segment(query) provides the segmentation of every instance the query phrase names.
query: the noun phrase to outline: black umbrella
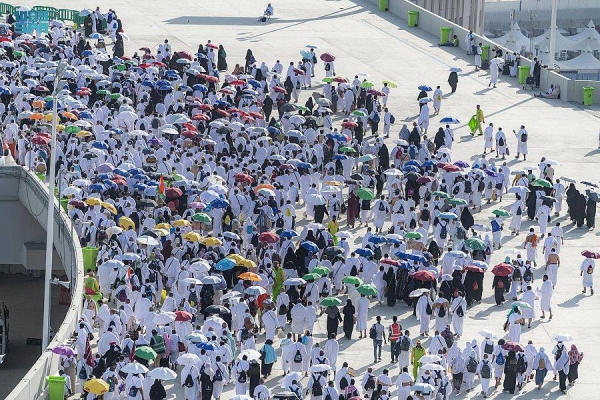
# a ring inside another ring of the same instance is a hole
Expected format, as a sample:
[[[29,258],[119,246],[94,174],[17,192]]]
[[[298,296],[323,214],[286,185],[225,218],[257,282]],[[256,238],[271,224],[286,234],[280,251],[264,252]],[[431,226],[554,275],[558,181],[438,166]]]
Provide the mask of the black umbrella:
[[[422,176],[421,174],[414,172],[410,172],[405,175],[405,178],[410,181],[415,181]]]
[[[543,201],[554,202],[557,200],[554,197],[550,196],[545,195],[547,196],[542,196],[541,198]]]
[[[92,153],[87,153],[83,155],[83,158],[88,159],[98,158],[98,156],[96,154]]]
[[[234,131],[233,130],[231,127],[227,126],[222,126],[217,129],[217,133],[223,135],[228,134]]]
[[[581,181],[581,184],[593,187],[598,188],[598,185],[594,183],[587,181]]]
[[[342,247],[338,246],[330,246],[332,247],[327,247],[324,251],[325,254],[329,256],[336,256],[340,255],[344,253],[344,249]]]
[[[297,105],[296,104],[286,103],[281,108],[281,112],[293,112],[298,110],[299,109]]]
[[[350,176],[351,179],[359,181],[364,179],[364,178],[361,174],[355,173]]]
[[[230,314],[230,310],[223,306],[217,305],[212,305],[205,308],[205,313],[210,314],[214,314],[225,315]]]
[[[159,235],[156,233],[152,231],[145,231],[139,236],[148,236],[153,237],[157,239],[159,238]]]
[[[155,208],[157,207],[157,203],[155,201],[148,199],[143,199],[139,201],[136,203],[137,208]]]
[[[356,180],[350,179],[352,180],[344,180],[344,183],[349,185],[352,184],[358,184],[358,181]]]
[[[596,192],[589,189],[586,189],[586,194],[589,198],[591,200],[595,202],[600,202],[600,195]]]

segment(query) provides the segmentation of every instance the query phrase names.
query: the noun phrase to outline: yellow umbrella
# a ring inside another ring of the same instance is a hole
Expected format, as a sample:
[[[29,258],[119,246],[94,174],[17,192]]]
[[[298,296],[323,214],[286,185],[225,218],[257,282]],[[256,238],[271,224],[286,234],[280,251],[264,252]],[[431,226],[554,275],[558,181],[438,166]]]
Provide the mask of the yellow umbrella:
[[[66,127],[62,124],[58,124],[60,125],[57,125],[57,130],[59,131],[63,131],[65,128]]]
[[[204,244],[208,246],[219,246],[223,243],[218,238],[212,237],[207,237],[201,242]]]
[[[80,130],[76,135],[76,136],[81,138],[84,137],[89,137],[93,136],[91,132],[84,130]]]
[[[255,262],[251,260],[247,259],[245,259],[238,263],[238,265],[248,268],[256,268],[257,266]]]
[[[198,242],[202,241],[203,238],[199,233],[195,232],[191,231],[193,232],[187,232],[187,233],[183,235],[183,239],[193,242]]]
[[[169,235],[169,230],[158,228],[159,229],[154,228],[156,229],[151,230],[159,235],[164,237]]]
[[[330,180],[324,182],[324,185],[335,186],[342,186],[342,183],[338,181]]]
[[[102,202],[101,205],[113,214],[117,215],[117,211],[114,205],[111,204],[106,202]]]
[[[90,206],[95,206],[102,205],[102,201],[98,198],[94,197],[90,197],[85,200],[85,203]]]
[[[176,227],[180,227],[191,226],[191,223],[188,221],[183,219],[179,219],[179,220],[174,221],[172,225]]]
[[[109,390],[109,384],[103,380],[101,379],[95,379],[95,378],[88,381],[84,384],[84,390],[85,390],[90,393],[97,395],[102,395],[108,392]]]
[[[171,229],[171,225],[167,223],[160,223],[155,226],[154,229],[163,229],[169,231]]]
[[[239,265],[242,261],[246,260],[244,257],[238,254],[231,254],[225,257],[233,260]]]
[[[124,229],[129,229],[127,228],[135,229],[135,224],[132,219],[124,216],[119,219],[119,226],[123,228]]]
[[[383,83],[387,83],[387,86],[390,88],[397,88],[398,86],[397,84],[393,82],[388,80],[384,80]]]
[[[53,114],[52,113],[48,113],[44,115],[44,119],[49,122],[51,122],[53,118]]]

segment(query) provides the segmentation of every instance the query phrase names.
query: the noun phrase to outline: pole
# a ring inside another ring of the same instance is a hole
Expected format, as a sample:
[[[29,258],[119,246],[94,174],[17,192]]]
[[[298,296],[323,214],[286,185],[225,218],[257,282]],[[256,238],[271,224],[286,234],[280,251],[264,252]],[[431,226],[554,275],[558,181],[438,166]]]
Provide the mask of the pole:
[[[555,55],[556,43],[557,25],[556,20],[557,22],[557,14],[558,0],[552,0],[551,20],[551,24],[550,37],[549,62],[548,69],[554,69],[555,65]]]
[[[54,85],[53,98],[52,125],[51,148],[49,163],[50,161],[49,190],[47,223],[46,232],[46,242],[44,300],[43,325],[42,348],[42,352],[45,352],[49,344],[50,326],[50,311],[51,305],[50,303],[51,287],[50,283],[52,271],[52,265],[54,230],[54,222],[55,200],[54,195],[56,168],[56,151],[57,121],[57,108],[58,98],[57,96],[59,83],[65,68],[65,64],[61,63],[57,68]]]

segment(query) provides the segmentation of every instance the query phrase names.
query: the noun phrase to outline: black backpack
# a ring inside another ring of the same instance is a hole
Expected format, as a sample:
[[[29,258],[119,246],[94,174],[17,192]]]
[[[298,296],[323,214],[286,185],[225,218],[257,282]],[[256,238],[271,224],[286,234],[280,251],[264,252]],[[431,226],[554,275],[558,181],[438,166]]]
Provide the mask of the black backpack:
[[[504,141],[503,137],[500,137],[499,142],[498,140],[498,144],[499,146],[503,146],[505,145],[505,141]]]
[[[278,310],[278,315],[285,315],[287,312],[287,306],[285,304],[281,304]]]
[[[283,228],[284,224],[284,221],[282,217],[279,217],[276,221],[275,226],[278,228]]]
[[[518,356],[518,357],[516,369],[517,373],[525,373],[526,369],[526,364],[525,359],[523,354],[522,354]]]
[[[514,268],[512,276],[512,280],[515,281],[520,281],[522,277],[521,271],[519,267],[518,266]]]
[[[403,336],[400,343],[400,350],[403,351],[409,351],[410,347],[410,341],[407,337]]]
[[[428,315],[432,315],[432,309],[430,304],[428,301],[426,308],[426,314]]]
[[[445,307],[441,306],[443,307],[440,307],[438,313],[438,317],[443,318],[446,316],[446,311]]]
[[[296,363],[301,363],[302,361],[302,357],[301,353],[299,349],[298,348],[294,356],[293,361]]]
[[[375,385],[376,381],[375,376],[371,375],[370,374],[364,386],[364,389],[367,390],[371,390],[375,389]]]
[[[464,192],[468,194],[472,192],[472,185],[471,181],[468,181],[468,180],[464,182],[465,186]]]
[[[527,142],[528,138],[528,134],[522,134],[521,137],[521,142]]]
[[[493,344],[486,342],[484,348],[484,353],[489,354],[491,355],[493,352]]]
[[[525,282],[531,282],[533,277],[533,274],[531,268],[526,266],[525,269],[525,271],[523,275],[523,278]]]
[[[461,227],[457,227],[456,234],[456,238],[460,240],[465,239],[465,230]]]
[[[469,357],[469,359],[466,368],[468,373],[475,373],[478,365],[477,360],[473,357]]]
[[[490,379],[491,377],[491,368],[488,361],[484,360],[482,364],[481,370],[480,373],[482,379]]]
[[[481,179],[478,183],[478,192],[483,192],[485,188],[485,185],[483,181]]]
[[[564,345],[562,346],[557,346],[557,350],[555,356],[555,360],[557,360],[561,357],[562,353],[564,350]]]
[[[460,190],[460,187],[457,185],[453,190],[452,192],[454,196],[455,195],[459,194]]]
[[[428,209],[423,209],[421,212],[421,220],[424,221],[429,221],[430,217],[430,213]]]
[[[318,376],[314,375],[313,376],[313,384],[311,390],[311,392],[313,396],[322,396],[323,392],[323,390],[318,378]]]
[[[417,223],[416,222],[414,218],[412,219],[411,220],[409,224],[409,228],[412,229],[416,228]]]
[[[246,383],[247,379],[247,375],[245,371],[242,370],[239,375],[237,381],[240,383]]]
[[[447,222],[445,225],[441,225],[440,236],[441,239],[446,239],[447,237]]]
[[[376,339],[377,337],[377,333],[376,326],[377,325],[373,324],[369,331],[369,338],[372,339]]]
[[[215,371],[214,377],[214,381],[223,381],[223,376],[222,372],[218,366],[217,367]]]
[[[191,374],[188,374],[184,382],[183,386],[188,388],[192,388],[194,385],[194,381]]]
[[[382,202],[380,202],[379,207],[379,211],[387,211],[384,203]]]

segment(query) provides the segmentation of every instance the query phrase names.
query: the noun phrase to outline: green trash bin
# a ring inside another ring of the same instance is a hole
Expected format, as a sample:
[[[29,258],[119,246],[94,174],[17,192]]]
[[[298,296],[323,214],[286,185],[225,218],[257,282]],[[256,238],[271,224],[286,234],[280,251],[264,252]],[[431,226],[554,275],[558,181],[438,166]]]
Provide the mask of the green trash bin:
[[[593,98],[593,94],[595,89],[596,88],[588,86],[584,86],[586,87],[583,87],[583,97],[584,99],[583,104],[587,106],[592,106],[594,103]]]
[[[98,248],[94,247],[86,247],[82,249],[84,265],[84,268],[86,272],[89,270],[95,270],[96,266],[96,261],[99,250]]]
[[[48,384],[49,392],[49,400],[64,400],[65,389],[66,379],[65,377],[57,376],[47,376],[46,380]]]
[[[485,44],[482,48],[481,60],[484,61],[489,61],[490,46],[486,45]]]
[[[447,43],[450,42],[451,35],[452,29],[451,27],[440,27],[440,44],[442,44],[442,45]]]
[[[68,203],[69,199],[63,198],[64,199],[60,199],[60,203],[65,212],[69,211],[68,210]]]
[[[520,65],[522,66],[518,66],[518,80],[519,84],[524,85],[526,82],[526,78],[530,76],[530,72],[531,66],[529,65]]]
[[[408,11],[408,19],[407,17],[409,27],[416,27],[417,25],[419,13],[418,11]]]
[[[37,176],[44,184],[46,180],[46,174],[44,173],[36,173]]]
[[[379,0],[379,11],[388,11],[388,0]]]

